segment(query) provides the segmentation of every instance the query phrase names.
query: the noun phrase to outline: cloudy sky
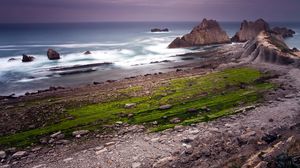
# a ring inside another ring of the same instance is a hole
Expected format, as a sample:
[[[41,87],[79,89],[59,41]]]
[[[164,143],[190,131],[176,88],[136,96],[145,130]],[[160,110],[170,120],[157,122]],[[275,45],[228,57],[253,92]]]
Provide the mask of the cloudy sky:
[[[198,21],[205,17],[216,19],[222,21],[239,21],[245,19],[255,19],[261,17],[270,21],[300,21],[300,0],[0,0],[0,23],[11,22],[62,22],[117,21]]]

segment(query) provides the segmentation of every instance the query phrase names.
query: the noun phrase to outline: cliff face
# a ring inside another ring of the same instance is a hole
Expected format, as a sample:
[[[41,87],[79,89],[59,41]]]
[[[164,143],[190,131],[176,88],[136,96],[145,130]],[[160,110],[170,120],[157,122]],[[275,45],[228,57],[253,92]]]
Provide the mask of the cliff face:
[[[225,31],[223,31],[217,21],[204,19],[201,23],[201,24],[193,28],[193,29],[190,33],[185,35],[181,38],[176,38],[169,46],[169,48],[178,48],[187,47],[198,46],[214,44],[229,43],[230,41],[229,37],[228,36]]]
[[[242,55],[242,57],[254,62],[266,62],[278,64],[282,64],[286,65],[289,64],[293,64],[299,67],[300,59],[300,58],[295,51],[294,53],[284,42],[282,37],[277,35],[272,34],[268,32],[263,31],[254,39],[247,42],[244,46],[245,50]]]
[[[259,19],[254,22],[249,21],[251,22],[246,21],[246,20],[241,23],[241,26],[239,32],[236,33],[234,37],[232,37],[231,41],[236,42],[245,42],[249,40],[253,39],[262,31],[270,31],[270,28],[267,22],[262,19]]]

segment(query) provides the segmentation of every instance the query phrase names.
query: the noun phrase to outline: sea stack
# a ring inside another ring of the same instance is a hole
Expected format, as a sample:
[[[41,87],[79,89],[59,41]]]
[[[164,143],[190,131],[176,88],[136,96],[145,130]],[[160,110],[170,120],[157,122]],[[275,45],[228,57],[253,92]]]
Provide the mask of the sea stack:
[[[24,56],[22,58],[22,62],[32,62],[35,58],[33,56],[29,56],[25,54],[21,55]]]
[[[60,59],[60,54],[56,51],[52,49],[48,49],[47,54],[49,60],[56,60]]]
[[[229,43],[230,41],[229,37],[228,36],[224,30],[223,31],[219,24],[216,20],[211,20],[203,19],[203,20],[198,26],[194,27],[192,31],[188,34],[187,34],[180,38],[179,37],[174,40],[168,47],[169,48],[180,48],[198,46],[217,44]]]
[[[260,32],[265,31],[267,32],[270,31],[270,28],[268,23],[262,19],[259,19],[254,22],[250,21],[249,22],[245,20],[241,23],[241,26],[239,32],[236,33],[234,37],[231,38],[232,42],[246,42],[246,41],[254,39]]]

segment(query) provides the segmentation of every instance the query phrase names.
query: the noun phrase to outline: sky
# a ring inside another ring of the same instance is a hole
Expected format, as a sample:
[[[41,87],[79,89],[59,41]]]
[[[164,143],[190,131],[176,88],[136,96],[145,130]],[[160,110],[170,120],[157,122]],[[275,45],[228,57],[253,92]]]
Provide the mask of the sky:
[[[0,23],[22,23],[26,22],[30,23],[43,22],[87,22],[110,21],[199,21],[204,18],[215,19],[221,21],[240,21],[245,19],[252,20],[259,18],[263,18],[269,21],[300,21],[300,0],[0,0]]]

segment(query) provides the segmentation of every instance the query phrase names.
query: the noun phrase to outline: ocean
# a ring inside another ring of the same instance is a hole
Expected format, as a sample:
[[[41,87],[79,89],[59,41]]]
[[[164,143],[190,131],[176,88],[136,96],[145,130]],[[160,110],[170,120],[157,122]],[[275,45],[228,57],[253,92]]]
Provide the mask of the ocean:
[[[168,44],[175,38],[191,31],[199,22],[103,22],[101,23],[72,23],[16,24],[0,24],[0,95],[9,95],[13,93],[20,95],[32,91],[49,88],[49,86],[74,86],[91,83],[93,81],[99,81],[107,79],[117,79],[120,75],[145,73],[142,66],[147,66],[147,70],[152,72],[161,70],[155,65],[148,64],[151,62],[167,60],[178,61],[184,61],[172,56],[179,54],[204,50],[204,47],[189,49],[167,49]],[[67,76],[58,75],[48,69],[59,67],[66,67],[78,65],[83,65],[103,62],[112,62],[112,66],[103,66],[88,74],[79,74]],[[272,26],[282,26],[290,28],[297,32],[294,38],[289,38],[285,40],[291,48],[295,47],[300,48],[300,23],[281,23],[271,23]],[[221,22],[222,27],[231,37],[239,30],[240,22]],[[48,60],[46,53],[48,48],[56,49],[61,55],[61,59],[53,61]],[[25,63],[21,63],[22,54],[27,54],[36,58],[33,62]],[[171,32],[153,33],[149,32],[151,28],[169,28]],[[84,55],[84,51],[91,51],[92,55]],[[16,58],[16,61],[7,61],[11,58]]]

